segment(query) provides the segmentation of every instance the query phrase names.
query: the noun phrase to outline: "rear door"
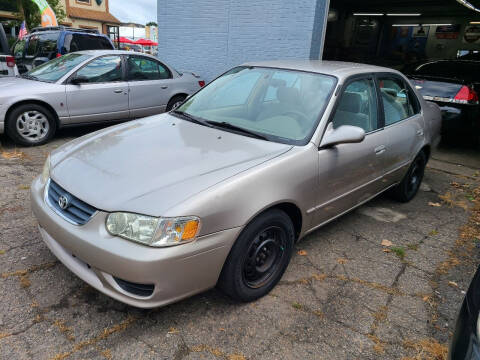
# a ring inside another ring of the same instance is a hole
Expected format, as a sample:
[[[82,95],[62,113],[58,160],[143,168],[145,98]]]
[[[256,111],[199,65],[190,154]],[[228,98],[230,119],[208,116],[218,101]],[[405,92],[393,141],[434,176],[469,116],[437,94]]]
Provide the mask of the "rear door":
[[[165,111],[166,107],[171,96],[174,83],[172,75],[169,69],[160,62],[152,58],[136,55],[129,55],[127,58],[127,76],[129,87],[129,99],[131,115],[133,118],[137,118],[157,114]]]
[[[401,77],[395,74],[386,73],[377,75],[377,80],[380,93],[381,103],[381,116],[383,117],[385,126],[384,130],[385,134],[388,139],[387,151],[385,153],[385,181],[389,184],[400,181],[404,175],[410,163],[420,150],[424,143],[424,119],[421,111],[421,107],[416,95],[406,81]]]
[[[331,122],[334,129],[344,125],[361,127],[366,133],[365,139],[360,143],[342,144],[319,150],[319,178],[318,187],[319,205],[316,209],[316,218],[318,225],[373,197],[385,187],[382,179],[385,154],[387,150],[387,139],[382,128],[382,119],[379,115],[379,103],[374,76],[368,75],[361,77],[356,77],[345,84],[336,106]]]
[[[70,118],[69,123],[95,122],[113,120],[121,120],[129,118],[128,94],[128,83],[124,80],[122,55],[107,55],[105,56],[97,57],[77,71],[70,79],[74,77],[85,79],[86,82],[79,85],[68,83],[66,87],[67,102]]]

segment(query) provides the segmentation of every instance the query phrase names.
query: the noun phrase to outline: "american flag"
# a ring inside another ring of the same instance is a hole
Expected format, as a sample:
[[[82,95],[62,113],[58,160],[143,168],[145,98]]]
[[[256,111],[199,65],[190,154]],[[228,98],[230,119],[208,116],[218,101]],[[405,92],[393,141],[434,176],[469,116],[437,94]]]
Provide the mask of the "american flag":
[[[18,35],[18,39],[20,40],[24,39],[22,38],[28,34],[26,27],[26,24],[24,20],[21,25],[20,30]]]

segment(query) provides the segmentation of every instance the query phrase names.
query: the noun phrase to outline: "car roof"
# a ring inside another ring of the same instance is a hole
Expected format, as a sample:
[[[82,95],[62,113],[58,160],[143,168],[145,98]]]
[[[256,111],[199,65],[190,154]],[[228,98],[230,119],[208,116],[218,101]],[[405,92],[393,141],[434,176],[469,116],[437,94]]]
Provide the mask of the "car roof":
[[[396,70],[389,68],[372,65],[349,62],[318,60],[273,60],[271,61],[250,62],[243,64],[243,66],[266,67],[279,68],[293,70],[297,70],[332,75],[343,79],[356,74],[378,72],[391,72],[401,74]]]
[[[139,52],[124,50],[110,50],[106,49],[108,50],[86,50],[75,52],[79,54],[97,56],[114,54],[119,55],[137,55],[150,57],[155,58],[155,57],[149,54],[147,54]]]

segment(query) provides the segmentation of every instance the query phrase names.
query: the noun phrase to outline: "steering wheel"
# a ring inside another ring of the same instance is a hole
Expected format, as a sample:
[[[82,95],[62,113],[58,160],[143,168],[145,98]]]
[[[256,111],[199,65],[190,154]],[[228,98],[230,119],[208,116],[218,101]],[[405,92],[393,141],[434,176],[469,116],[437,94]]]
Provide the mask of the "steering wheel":
[[[285,115],[293,115],[293,117],[297,122],[300,127],[305,130],[308,126],[310,124],[310,120],[306,117],[306,115],[296,110],[290,110],[281,114],[282,116]]]

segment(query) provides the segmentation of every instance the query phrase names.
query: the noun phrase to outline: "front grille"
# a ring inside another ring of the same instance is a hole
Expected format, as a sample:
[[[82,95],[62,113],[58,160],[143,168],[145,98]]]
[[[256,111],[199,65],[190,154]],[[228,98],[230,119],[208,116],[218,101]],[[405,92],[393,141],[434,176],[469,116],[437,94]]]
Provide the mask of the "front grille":
[[[115,280],[120,287],[127,292],[131,293],[135,295],[140,296],[147,297],[153,294],[154,286],[153,284],[144,284],[134,283],[121,279],[114,277]]]
[[[97,210],[71,194],[50,179],[47,185],[47,190],[45,198],[48,205],[58,214],[66,220],[76,225],[82,225],[88,222]],[[59,206],[59,198],[63,196],[67,201],[66,209]]]

